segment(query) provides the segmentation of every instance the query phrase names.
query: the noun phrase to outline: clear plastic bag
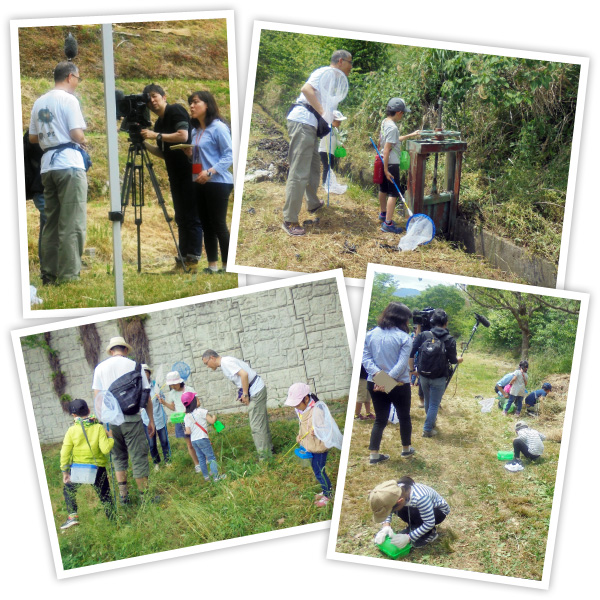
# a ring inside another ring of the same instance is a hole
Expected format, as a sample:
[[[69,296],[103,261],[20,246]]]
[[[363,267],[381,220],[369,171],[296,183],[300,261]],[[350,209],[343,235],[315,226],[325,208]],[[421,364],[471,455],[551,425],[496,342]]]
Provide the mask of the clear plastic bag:
[[[329,170],[326,179],[323,185],[324,189],[328,190],[330,193],[337,194],[344,194],[347,190],[348,185],[343,185],[338,183],[335,175],[330,168]]]
[[[325,402],[319,401],[313,406],[313,417],[312,421],[314,434],[327,448],[335,447],[341,450],[343,437]]]
[[[400,239],[398,248],[403,251],[414,250],[417,246],[430,243],[433,239],[435,235],[435,225],[432,219],[426,215],[422,214],[415,214],[408,219],[407,226],[407,233]]]
[[[121,425],[124,421],[124,415],[118,402],[112,393],[107,390],[105,391],[101,391],[96,395],[94,403],[97,418],[102,422],[117,426]]]
[[[481,412],[485,413],[489,413],[492,409],[496,402],[496,398],[489,398],[485,399],[482,399],[477,402],[481,405]]]

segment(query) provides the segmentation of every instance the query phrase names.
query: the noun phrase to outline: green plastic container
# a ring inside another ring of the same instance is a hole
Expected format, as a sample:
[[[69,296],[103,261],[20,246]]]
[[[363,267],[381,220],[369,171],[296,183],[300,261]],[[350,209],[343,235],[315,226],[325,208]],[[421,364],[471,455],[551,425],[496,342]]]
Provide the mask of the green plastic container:
[[[216,432],[220,432],[224,430],[225,428],[224,424],[221,421],[217,420],[213,425]]]
[[[400,155],[400,159],[399,166],[400,170],[408,170],[410,166],[410,157],[409,153],[405,150],[403,150]]]
[[[378,545],[378,547],[384,554],[393,559],[408,555],[412,546],[409,542],[404,548],[399,548],[393,544],[388,535],[383,543]]]
[[[514,452],[512,451],[499,451],[498,450],[497,455],[498,460],[513,460],[514,458]]]
[[[341,146],[337,146],[334,152],[334,157],[339,158],[346,157],[347,153],[347,152],[345,148]]]
[[[170,422],[174,424],[181,423],[185,422],[184,421],[185,413],[183,412],[175,412],[171,414],[170,418]]]

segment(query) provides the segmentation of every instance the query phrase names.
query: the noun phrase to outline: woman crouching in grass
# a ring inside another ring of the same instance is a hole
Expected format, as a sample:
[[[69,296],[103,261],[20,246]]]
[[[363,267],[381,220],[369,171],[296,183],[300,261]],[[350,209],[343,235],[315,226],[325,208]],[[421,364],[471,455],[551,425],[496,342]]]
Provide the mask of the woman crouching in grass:
[[[378,485],[370,492],[369,501],[375,523],[382,523],[382,528],[375,537],[375,544],[382,544],[388,536],[391,542],[399,548],[405,547],[408,543],[417,548],[425,546],[438,538],[436,526],[445,520],[450,511],[450,507],[443,497],[433,489],[425,485],[416,483],[409,477],[405,476],[398,480],[388,480]],[[396,534],[391,527],[392,514],[399,516],[408,526]]]

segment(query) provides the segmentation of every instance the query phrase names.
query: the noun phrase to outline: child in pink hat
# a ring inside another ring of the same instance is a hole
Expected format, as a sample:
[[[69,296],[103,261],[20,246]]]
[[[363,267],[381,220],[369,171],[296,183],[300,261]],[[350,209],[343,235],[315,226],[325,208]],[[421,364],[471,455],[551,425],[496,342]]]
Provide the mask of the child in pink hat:
[[[312,454],[311,464],[315,476],[322,489],[321,493],[315,495],[314,505],[318,507],[324,507],[330,502],[332,490],[331,483],[325,471],[328,450],[334,446],[341,450],[342,435],[325,403],[319,400],[315,394],[311,393],[309,386],[304,383],[295,383],[288,389],[288,395],[285,405],[294,407],[300,423],[299,433],[297,437],[297,442],[302,444],[304,448]]]

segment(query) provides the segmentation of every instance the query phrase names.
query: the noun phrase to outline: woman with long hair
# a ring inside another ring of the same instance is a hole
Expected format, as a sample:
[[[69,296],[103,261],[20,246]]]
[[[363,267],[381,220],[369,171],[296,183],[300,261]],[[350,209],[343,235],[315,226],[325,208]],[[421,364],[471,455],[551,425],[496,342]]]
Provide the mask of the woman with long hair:
[[[368,374],[367,388],[371,396],[376,415],[370,438],[370,465],[389,460],[389,455],[379,453],[383,432],[388,422],[391,406],[395,406],[400,424],[400,432],[402,447],[401,457],[407,458],[416,452],[411,446],[412,423],[410,414],[411,390],[408,363],[412,345],[410,334],[409,323],[412,313],[406,305],[398,302],[390,302],[380,316],[376,327],[367,333],[363,353],[362,363]],[[377,385],[373,378],[382,370],[398,383],[388,394],[383,386]]]
[[[226,271],[229,243],[229,231],[227,225],[227,212],[229,197],[233,188],[233,177],[229,170],[233,161],[230,129],[221,116],[215,99],[209,91],[195,91],[188,97],[192,127],[192,147],[188,155],[192,157],[192,176],[195,183],[195,202],[204,233],[204,241],[208,263],[207,274]],[[218,269],[218,258],[220,248],[222,267]]]

